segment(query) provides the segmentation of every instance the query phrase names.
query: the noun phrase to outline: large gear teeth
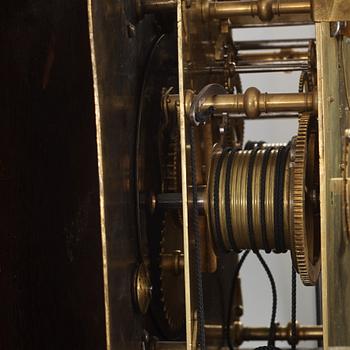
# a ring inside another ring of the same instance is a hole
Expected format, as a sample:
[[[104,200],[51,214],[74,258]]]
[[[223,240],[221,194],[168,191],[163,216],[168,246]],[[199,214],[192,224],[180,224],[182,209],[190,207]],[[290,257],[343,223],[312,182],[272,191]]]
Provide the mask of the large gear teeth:
[[[310,115],[303,114],[299,120],[299,126],[298,135],[294,141],[293,168],[292,203],[292,225],[293,229],[292,240],[292,255],[295,266],[300,275],[301,279],[305,285],[314,285],[317,281],[320,270],[320,261],[319,256],[315,259],[309,255],[314,253],[309,246],[310,239],[309,235],[314,235],[314,225],[308,225],[308,220],[314,220],[314,217],[307,217],[311,214],[307,210],[306,185],[307,169],[308,167],[307,162],[312,160],[308,160],[308,153],[312,151],[308,149],[308,141],[311,124]],[[311,238],[311,244],[313,244],[313,236]]]
[[[163,309],[163,313],[168,325],[172,331],[178,331],[183,327],[184,321],[184,285],[182,273],[177,275],[165,268],[160,264],[160,284],[161,300]],[[180,250],[182,246],[182,236],[179,234],[178,227],[171,213],[166,213],[163,224],[160,256],[162,261],[162,256],[172,253],[172,249]]]

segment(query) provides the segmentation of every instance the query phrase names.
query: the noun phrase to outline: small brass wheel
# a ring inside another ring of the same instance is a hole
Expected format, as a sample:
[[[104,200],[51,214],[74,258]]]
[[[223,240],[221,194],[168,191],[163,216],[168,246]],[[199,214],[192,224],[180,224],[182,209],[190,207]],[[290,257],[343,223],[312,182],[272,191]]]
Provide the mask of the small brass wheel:
[[[133,295],[135,303],[138,309],[141,314],[145,314],[147,313],[152,296],[152,287],[148,270],[144,263],[141,263],[137,268],[134,275],[134,295]]]

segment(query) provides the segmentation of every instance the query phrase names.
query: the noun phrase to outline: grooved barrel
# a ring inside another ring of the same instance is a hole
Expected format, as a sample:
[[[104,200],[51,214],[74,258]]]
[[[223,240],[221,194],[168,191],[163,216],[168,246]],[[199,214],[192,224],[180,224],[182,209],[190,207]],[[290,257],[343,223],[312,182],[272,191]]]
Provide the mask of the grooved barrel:
[[[208,190],[208,218],[210,227],[217,246],[226,251],[248,249],[257,250],[262,249],[266,251],[284,252],[291,247],[289,218],[290,206],[289,170],[290,156],[290,145],[263,145],[259,144],[251,149],[239,150],[227,149],[214,154]]]

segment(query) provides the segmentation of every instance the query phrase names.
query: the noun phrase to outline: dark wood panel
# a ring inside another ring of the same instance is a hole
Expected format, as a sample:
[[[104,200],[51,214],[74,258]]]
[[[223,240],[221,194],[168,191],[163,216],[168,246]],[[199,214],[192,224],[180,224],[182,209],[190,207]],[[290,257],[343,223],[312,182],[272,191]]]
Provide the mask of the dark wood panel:
[[[1,87],[0,128],[1,132],[0,163],[1,230],[0,239],[0,297],[1,301],[0,324],[0,349],[104,349],[105,337],[102,269],[100,233],[98,179],[92,81],[86,3],[82,0],[29,0],[3,3],[0,15],[0,65]]]

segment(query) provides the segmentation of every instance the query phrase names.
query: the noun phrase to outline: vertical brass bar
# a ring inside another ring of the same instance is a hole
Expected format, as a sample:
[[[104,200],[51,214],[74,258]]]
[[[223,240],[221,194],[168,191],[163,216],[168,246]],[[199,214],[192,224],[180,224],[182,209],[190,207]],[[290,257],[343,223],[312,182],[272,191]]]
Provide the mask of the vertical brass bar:
[[[179,93],[179,103],[177,107],[177,112],[180,128],[181,169],[182,199],[183,230],[184,258],[185,303],[186,333],[186,350],[192,350],[192,319],[191,296],[190,265],[190,255],[188,219],[188,202],[187,179],[186,142],[186,131],[185,108],[184,74],[183,51],[183,12],[182,1],[177,1],[177,22],[178,56]]]
[[[346,106],[348,106],[346,85],[350,80],[346,75],[348,71],[350,55],[350,45],[345,38],[334,38],[330,36],[330,23],[316,23],[317,55],[317,71],[319,98],[319,115],[318,119],[319,131],[320,171],[321,244],[322,274],[322,317],[324,321],[324,341],[323,345],[325,350],[340,346],[345,349],[350,347],[350,286],[349,281],[350,241],[345,228],[346,216],[346,203],[343,198],[344,190],[337,180],[342,177],[342,167],[349,167],[342,160],[344,156],[349,157],[344,148],[345,131],[349,127],[350,117]]]
[[[96,132],[97,153],[98,161],[99,187],[100,211],[101,241],[102,250],[103,272],[104,298],[106,332],[106,349],[111,350],[111,333],[110,310],[109,280],[108,267],[106,222],[105,217],[105,198],[103,162],[102,136],[101,114],[97,72],[94,30],[94,22],[92,4],[92,0],[88,0],[89,37],[90,43],[92,68],[94,91],[95,112]]]

